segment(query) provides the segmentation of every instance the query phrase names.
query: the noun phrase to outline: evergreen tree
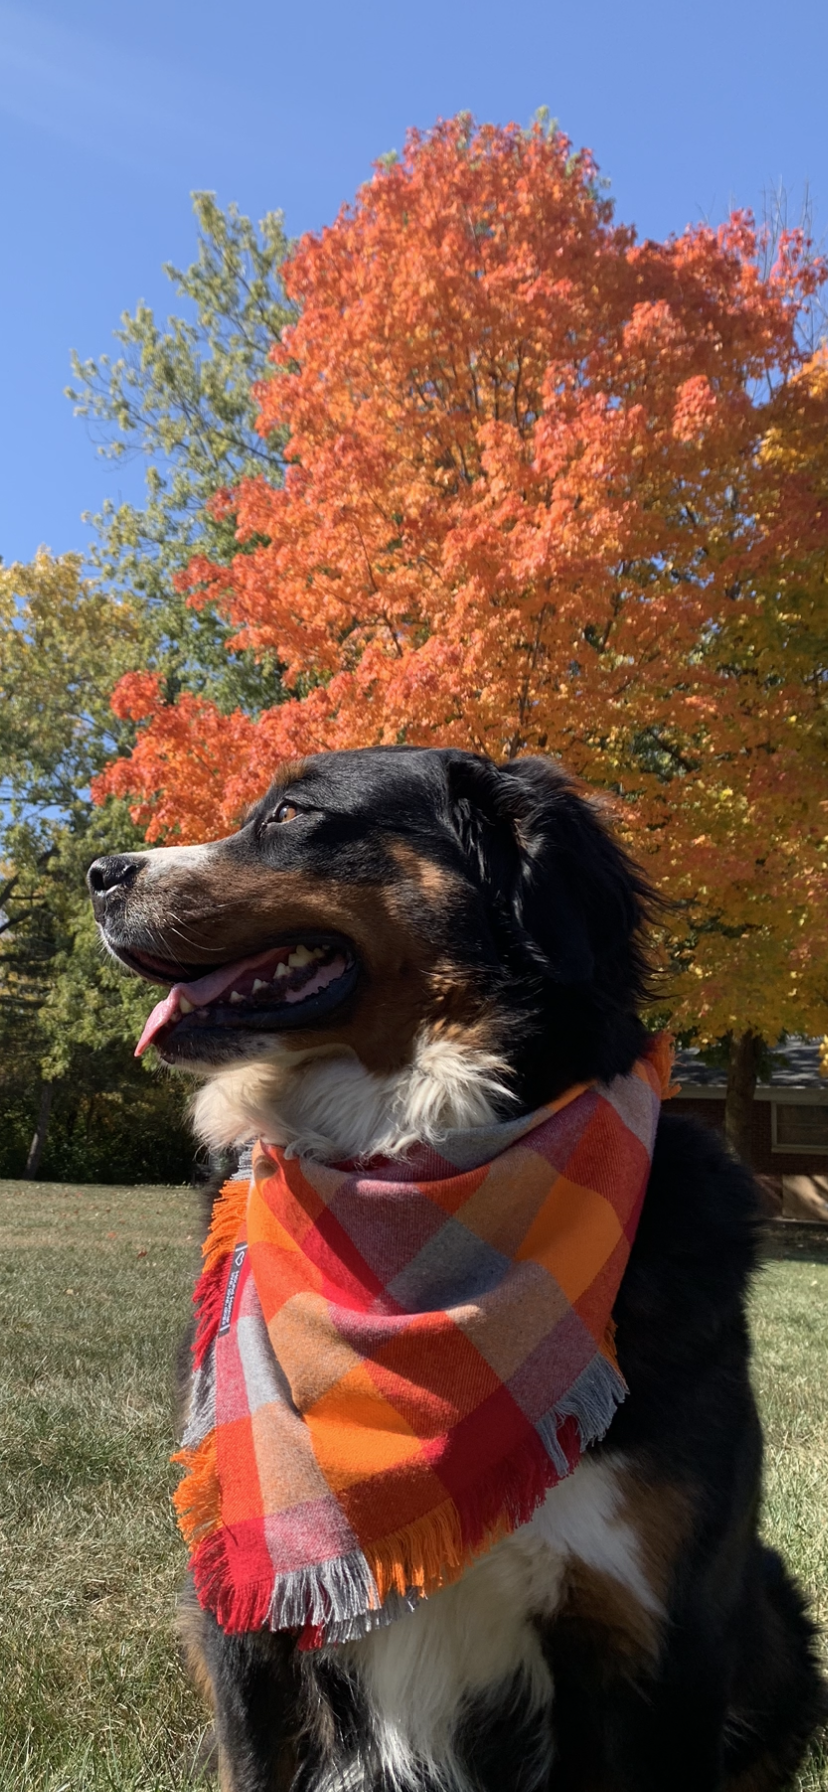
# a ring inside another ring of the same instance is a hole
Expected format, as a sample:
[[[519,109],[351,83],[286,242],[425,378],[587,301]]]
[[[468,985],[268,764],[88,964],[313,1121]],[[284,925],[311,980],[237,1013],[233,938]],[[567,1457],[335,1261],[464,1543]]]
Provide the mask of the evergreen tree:
[[[161,672],[170,701],[182,690],[209,695],[222,711],[241,707],[254,714],[281,695],[275,658],[232,649],[232,630],[213,604],[192,608],[175,583],[197,551],[218,564],[229,564],[238,550],[232,494],[240,480],[258,476],[272,485],[281,483],[283,430],[258,429],[257,387],[274,375],[268,353],[297,311],[283,296],[278,276],[288,248],[280,213],[270,213],[257,228],[232,205],[223,213],[210,192],[193,195],[199,234],[197,259],[185,272],[167,263],[164,270],[189,316],[170,316],[164,329],[146,304],[123,314],[115,334],[123,353],[82,362],[72,356],[76,384],[66,392],[98,438],[100,452],[114,461],[139,454],[146,462],[146,505],[108,503],[92,520],[96,533],[90,558],[106,584],[139,603],[151,639],[147,663]]]

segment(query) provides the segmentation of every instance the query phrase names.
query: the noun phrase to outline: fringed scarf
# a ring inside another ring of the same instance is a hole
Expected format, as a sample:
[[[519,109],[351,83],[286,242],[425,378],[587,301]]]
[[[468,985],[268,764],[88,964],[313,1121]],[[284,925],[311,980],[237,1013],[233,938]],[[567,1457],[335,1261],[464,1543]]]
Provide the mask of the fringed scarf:
[[[306,1648],[351,1638],[414,1608],[418,1600],[458,1578],[471,1561],[529,1519],[548,1489],[575,1467],[583,1450],[604,1435],[626,1390],[614,1353],[612,1308],[627,1263],[648,1178],[660,1103],[669,1081],[669,1047],[659,1039],[630,1074],[607,1085],[577,1085],[556,1101],[517,1121],[447,1136],[438,1149],[419,1149],[404,1161],[332,1166],[257,1145],[250,1181],[227,1182],[216,1202],[196,1302],[195,1380],[176,1504],[200,1599],[226,1631],[297,1629]]]

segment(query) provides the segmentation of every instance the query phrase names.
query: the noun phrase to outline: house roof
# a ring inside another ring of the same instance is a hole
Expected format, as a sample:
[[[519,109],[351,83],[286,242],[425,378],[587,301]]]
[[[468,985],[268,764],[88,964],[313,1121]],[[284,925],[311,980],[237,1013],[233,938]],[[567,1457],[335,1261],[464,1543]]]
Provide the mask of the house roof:
[[[789,1036],[784,1043],[770,1050],[770,1075],[761,1076],[757,1085],[757,1092],[789,1089],[818,1091],[824,1095],[828,1090],[828,1084],[819,1072],[819,1039],[800,1036]],[[726,1089],[727,1075],[725,1066],[711,1066],[702,1062],[698,1048],[690,1047],[676,1053],[674,1078],[689,1095],[695,1089]]]

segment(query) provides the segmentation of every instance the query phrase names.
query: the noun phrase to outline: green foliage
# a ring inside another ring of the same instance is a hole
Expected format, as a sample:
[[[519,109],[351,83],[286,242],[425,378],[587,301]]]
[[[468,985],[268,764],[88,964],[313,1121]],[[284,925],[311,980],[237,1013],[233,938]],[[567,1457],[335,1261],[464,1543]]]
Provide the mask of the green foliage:
[[[8,826],[4,845],[9,872],[0,892],[4,913],[0,925],[0,1034],[14,1032],[12,1059],[18,1063],[25,1058],[47,1078],[62,1077],[70,1073],[76,1048],[106,1051],[114,1044],[134,1041],[148,1009],[148,992],[105,958],[94,926],[85,885],[85,872],[92,860],[103,852],[140,846],[140,839],[121,805],[110,805],[106,811],[86,818],[75,816],[69,825],[49,816],[38,825]]]
[[[110,714],[108,696],[116,679],[138,659],[146,647],[138,614],[126,600],[85,583],[76,555],[53,559],[42,550],[32,564],[0,571],[0,756],[3,772],[0,788],[0,863],[6,872],[0,885],[0,1036],[14,1030],[14,1047],[3,1052],[5,1064],[26,1059],[48,1077],[67,1075],[75,1046],[103,1048],[133,1035],[142,1005],[131,985],[120,979],[103,963],[94,935],[84,884],[86,867],[100,852],[140,843],[123,804],[96,810],[89,796],[89,781],[127,735]]]
[[[185,272],[167,263],[164,270],[191,315],[169,317],[165,331],[145,304],[123,314],[116,336],[124,351],[117,359],[72,360],[76,383],[67,393],[98,435],[100,451],[113,459],[139,454],[146,460],[146,506],[108,503],[93,521],[98,535],[91,556],[109,586],[138,598],[152,639],[144,665],[164,672],[170,701],[183,689],[208,694],[223,710],[241,707],[254,713],[277,700],[281,689],[272,656],[256,664],[250,652],[226,652],[231,629],[210,604],[195,613],[175,589],[175,578],[197,551],[224,565],[239,551],[232,509],[216,514],[211,501],[248,476],[281,481],[281,433],[259,434],[253,387],[270,376],[269,349],[295,313],[281,292],[278,275],[288,247],[280,213],[269,213],[258,230],[232,205],[223,213],[209,192],[193,195],[199,233],[198,258]]]
[[[185,1120],[182,1086],[164,1073],[146,1073],[134,1059],[131,1044],[120,1043],[109,1049],[72,1050],[71,1073],[58,1083],[38,1178],[71,1178],[82,1184],[118,1178],[130,1183],[152,1182],[189,1183],[195,1156],[194,1141]],[[0,1075],[0,1177],[22,1176],[37,1117],[38,1086],[13,1063]]]
[[[140,611],[128,599],[84,582],[76,555],[54,559],[42,550],[31,565],[0,570],[0,1164],[5,1174],[22,1173],[37,1114],[42,1080],[56,1083],[55,1103],[43,1166],[87,1180],[97,1175],[187,1176],[193,1149],[183,1122],[181,1090],[146,1073],[133,1062],[132,1049],[153,997],[146,987],[125,976],[101,950],[84,879],[90,862],[104,852],[140,847],[142,841],[123,804],[92,806],[88,781],[129,736],[110,713],[108,697],[114,683],[146,650]]]
[[[16,564],[0,571],[0,796],[14,823],[25,819],[45,839],[55,816],[68,825],[89,811],[88,784],[110,756],[129,745],[129,734],[111,715],[108,695],[120,674],[142,663],[147,636],[139,609],[123,597],[83,581],[80,556],[69,554],[54,559],[42,548],[31,565]]]

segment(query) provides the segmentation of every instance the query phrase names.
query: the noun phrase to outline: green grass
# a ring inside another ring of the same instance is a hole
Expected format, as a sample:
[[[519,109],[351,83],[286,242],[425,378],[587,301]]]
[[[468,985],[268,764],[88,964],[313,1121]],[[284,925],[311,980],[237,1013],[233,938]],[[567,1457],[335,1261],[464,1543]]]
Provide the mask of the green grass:
[[[171,1619],[184,1556],[170,1512],[172,1424],[171,1366],[198,1263],[196,1198],[186,1190],[0,1183],[0,1588],[0,1792],[180,1792],[200,1782],[191,1775],[205,1720],[178,1664]],[[756,1370],[768,1434],[766,1530],[810,1589],[818,1616],[828,1623],[828,1264],[777,1262],[764,1271],[755,1297]],[[800,1792],[828,1792],[828,1757],[813,1758],[799,1781]]]
[[[187,1783],[204,1718],[181,1673],[172,1635],[172,1618],[183,1558],[170,1508],[172,1428],[172,1359],[189,1310],[189,1293],[199,1258],[196,1197],[188,1190],[0,1183],[0,1310],[3,1316],[0,1400],[0,1786],[6,1792],[173,1792]]]
[[[778,1546],[810,1595],[814,1614],[822,1626],[828,1626],[828,1263],[772,1262],[763,1270],[753,1302],[752,1314],[755,1354],[755,1378],[765,1425],[766,1453],[764,1529],[769,1540]],[[802,1792],[828,1792],[828,1750],[817,1748],[797,1781]]]

